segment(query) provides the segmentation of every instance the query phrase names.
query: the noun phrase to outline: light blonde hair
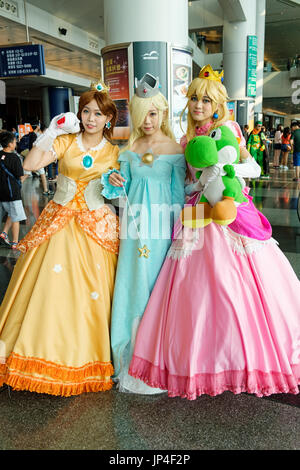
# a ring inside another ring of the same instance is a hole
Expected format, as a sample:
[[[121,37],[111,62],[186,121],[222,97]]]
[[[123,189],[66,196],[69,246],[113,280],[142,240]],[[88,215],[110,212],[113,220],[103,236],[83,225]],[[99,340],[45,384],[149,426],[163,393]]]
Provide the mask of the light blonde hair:
[[[130,115],[133,129],[127,144],[126,149],[131,149],[135,141],[139,138],[144,136],[144,132],[142,131],[141,127],[152,105],[158,110],[159,118],[159,126],[162,132],[168,137],[169,137],[175,141],[175,138],[171,129],[169,122],[169,110],[168,103],[165,97],[164,97],[160,92],[153,97],[147,98],[142,98],[134,95],[129,104]]]
[[[211,99],[212,103],[212,113],[217,112],[219,118],[215,119],[211,118],[214,122],[209,130],[209,132],[213,129],[220,126],[229,119],[229,112],[227,106],[228,97],[226,89],[221,82],[196,77],[189,86],[187,94],[188,101],[181,114],[180,121],[190,101],[192,96],[196,95],[199,101],[205,95]],[[188,110],[187,121],[187,128],[186,137],[188,141],[195,137],[195,129],[197,125],[197,121],[194,121]]]

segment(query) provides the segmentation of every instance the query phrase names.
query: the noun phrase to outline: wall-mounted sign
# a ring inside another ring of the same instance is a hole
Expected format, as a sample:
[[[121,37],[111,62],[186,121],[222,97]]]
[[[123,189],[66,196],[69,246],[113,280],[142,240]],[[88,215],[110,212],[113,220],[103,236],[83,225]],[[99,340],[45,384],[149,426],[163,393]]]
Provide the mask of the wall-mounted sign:
[[[4,47],[0,48],[0,76],[5,78],[33,75],[45,75],[45,68],[44,49],[42,45],[17,45],[19,46]]]
[[[229,101],[231,102],[227,102],[227,106],[229,113],[229,118],[230,120],[235,121],[236,119],[236,102],[234,101]]]
[[[167,77],[167,71],[168,67],[167,60],[167,43],[155,41],[141,41],[139,42],[134,42],[133,45],[134,71],[134,78],[139,80],[147,73],[149,73],[155,77],[158,77],[161,88],[160,89],[161,93],[167,98],[168,94]]]
[[[256,85],[257,71],[256,73],[257,65],[257,36],[253,35],[251,36],[247,36],[247,71],[246,78],[247,76],[246,93],[246,97],[256,97]]]
[[[119,140],[127,140],[130,135],[129,112],[128,106],[129,100],[129,85],[128,62],[128,51],[127,47],[122,49],[117,49],[104,52],[102,56],[103,58],[104,80],[105,84],[110,87],[109,95],[113,99],[118,111],[118,120],[114,129],[113,138]]]

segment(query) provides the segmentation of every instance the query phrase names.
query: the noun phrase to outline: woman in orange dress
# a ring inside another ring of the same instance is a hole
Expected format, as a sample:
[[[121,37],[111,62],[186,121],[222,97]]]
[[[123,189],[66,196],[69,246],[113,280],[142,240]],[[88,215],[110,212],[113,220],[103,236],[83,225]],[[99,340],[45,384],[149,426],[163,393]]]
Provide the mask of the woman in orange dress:
[[[43,211],[31,230],[19,244],[18,249],[22,252],[14,270],[12,278],[0,309],[0,386],[7,384],[16,390],[26,390],[64,396],[108,390],[112,387],[111,376],[113,372],[110,353],[110,316],[118,249],[118,217],[105,203],[101,194],[101,174],[112,168],[119,168],[118,159],[119,149],[106,139],[111,137],[117,114],[116,107],[103,86],[98,84],[93,90],[84,93],[80,98],[78,118],[71,112],[53,119],[47,131],[38,140],[24,162],[24,169],[31,171],[46,166],[57,158],[59,162],[59,174],[56,193]]]

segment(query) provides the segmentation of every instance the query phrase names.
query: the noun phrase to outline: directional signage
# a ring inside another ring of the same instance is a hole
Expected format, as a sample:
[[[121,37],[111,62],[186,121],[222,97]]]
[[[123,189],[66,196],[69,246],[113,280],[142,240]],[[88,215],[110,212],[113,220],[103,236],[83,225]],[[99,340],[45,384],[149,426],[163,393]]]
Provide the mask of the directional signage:
[[[256,73],[257,66],[257,36],[253,35],[251,36],[247,36],[247,82],[246,97],[256,97],[256,84],[257,72]]]
[[[45,68],[44,49],[42,45],[15,45],[17,46],[5,47],[0,48],[0,77],[6,78],[33,75],[45,75]]]

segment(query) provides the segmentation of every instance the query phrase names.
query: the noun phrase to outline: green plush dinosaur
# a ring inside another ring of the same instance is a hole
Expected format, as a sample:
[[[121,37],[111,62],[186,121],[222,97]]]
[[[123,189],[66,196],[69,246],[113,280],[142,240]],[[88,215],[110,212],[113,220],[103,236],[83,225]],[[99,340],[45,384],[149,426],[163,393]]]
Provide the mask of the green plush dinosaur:
[[[195,228],[205,226],[212,222],[222,225],[227,225],[231,223],[235,220],[237,213],[237,206],[241,203],[247,201],[246,197],[242,194],[242,186],[240,180],[235,176],[234,163],[239,163],[240,151],[237,139],[231,130],[226,126],[222,126],[212,131],[209,136],[199,136],[189,141],[185,152],[186,160],[191,166],[200,170],[196,173],[196,177],[199,178],[201,190],[201,196],[196,206],[187,206],[183,209],[181,217],[183,225]]]

